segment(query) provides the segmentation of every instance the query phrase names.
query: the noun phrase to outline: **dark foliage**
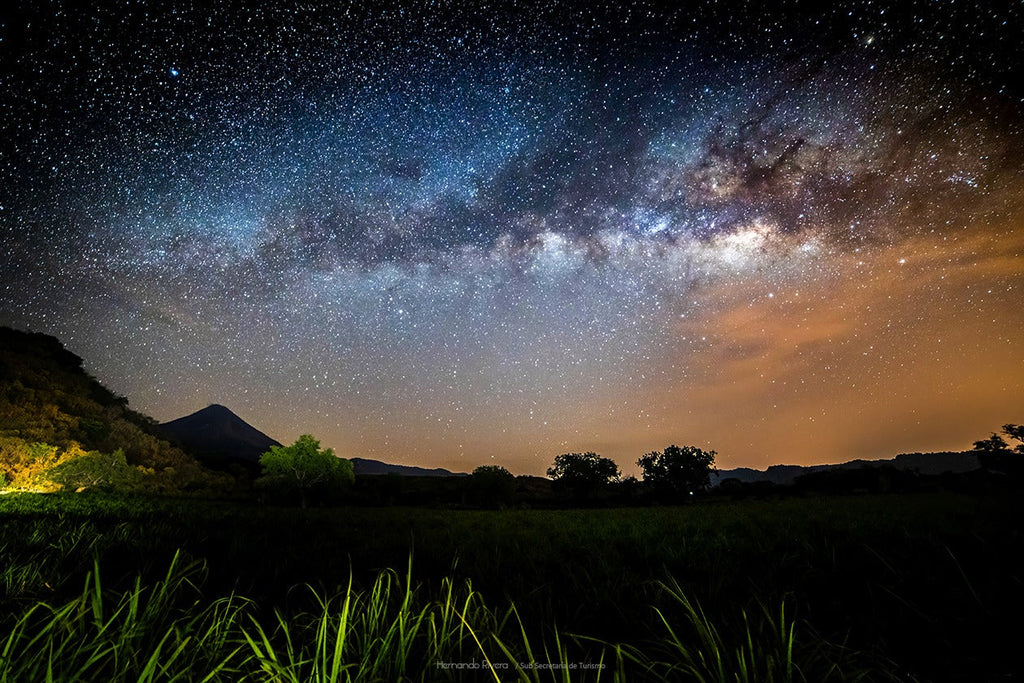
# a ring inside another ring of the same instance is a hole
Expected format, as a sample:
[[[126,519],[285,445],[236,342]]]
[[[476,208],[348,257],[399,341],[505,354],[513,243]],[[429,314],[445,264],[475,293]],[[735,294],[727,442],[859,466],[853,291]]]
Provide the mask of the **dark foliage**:
[[[671,444],[663,452],[653,451],[642,456],[637,462],[643,472],[643,480],[651,485],[659,495],[678,500],[704,490],[709,486],[710,477],[714,470],[716,451],[705,451],[694,446],[679,447]]]
[[[866,467],[827,470],[800,475],[793,485],[796,491],[833,494],[850,493],[893,493],[914,491],[920,487],[920,476],[911,471],[901,470],[890,466]]]
[[[619,478],[619,470],[614,461],[592,452],[583,453],[567,453],[556,456],[553,466],[546,471],[553,481],[552,487],[557,493],[569,494],[578,499],[592,498],[598,494],[606,491],[608,485]]]
[[[1006,424],[1002,428],[1002,434],[1014,441],[1019,442],[1012,448],[1010,444],[1001,434],[993,433],[989,438],[974,442],[974,449],[978,454],[979,460],[983,468],[990,471],[997,472],[1016,477],[1024,476],[1024,425]]]
[[[493,508],[503,508],[512,504],[516,491],[516,478],[506,468],[495,465],[484,465],[474,469],[467,483],[469,490],[469,498],[472,503],[480,507]]]

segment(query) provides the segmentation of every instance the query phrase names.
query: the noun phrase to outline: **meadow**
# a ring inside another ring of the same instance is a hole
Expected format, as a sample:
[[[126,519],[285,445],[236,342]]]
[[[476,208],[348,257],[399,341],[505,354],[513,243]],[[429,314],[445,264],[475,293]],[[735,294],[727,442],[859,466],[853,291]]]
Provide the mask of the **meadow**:
[[[680,507],[495,511],[390,507],[285,508],[235,502],[81,493],[0,495],[0,681],[55,680],[507,681],[654,680],[660,681],[1009,680],[1021,669],[1014,655],[1022,610],[1020,504],[1011,494],[971,496],[948,493],[747,499],[708,498]]]

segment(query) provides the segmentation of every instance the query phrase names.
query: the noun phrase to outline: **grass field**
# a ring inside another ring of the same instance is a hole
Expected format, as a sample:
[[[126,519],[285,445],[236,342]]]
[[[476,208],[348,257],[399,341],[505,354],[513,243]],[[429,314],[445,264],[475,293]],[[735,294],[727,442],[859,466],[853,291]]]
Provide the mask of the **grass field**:
[[[628,509],[475,511],[410,508],[278,508],[201,500],[14,494],[0,498],[0,681],[46,680],[458,680],[1009,680],[1020,668],[1014,656],[1022,606],[1020,504],[1010,495],[976,497],[943,494],[703,501],[689,506]]]

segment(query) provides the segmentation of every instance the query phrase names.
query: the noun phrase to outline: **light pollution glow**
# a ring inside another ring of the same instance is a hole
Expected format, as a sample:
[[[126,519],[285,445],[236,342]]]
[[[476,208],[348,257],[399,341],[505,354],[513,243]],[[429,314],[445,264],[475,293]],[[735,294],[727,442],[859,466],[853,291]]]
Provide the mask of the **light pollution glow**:
[[[310,432],[341,454],[459,471],[497,462],[516,473],[542,474],[559,452],[594,450],[631,473],[640,454],[675,443],[716,449],[720,468],[834,462],[914,451],[963,450],[1005,422],[1024,420],[1024,258],[1019,8],[965,16],[931,4],[865,4],[787,14],[776,7],[690,15],[651,3],[437,8],[399,2],[402,12],[314,4],[296,13],[183,5],[174,13],[143,3],[118,9],[28,9],[3,27],[6,109],[0,170],[0,323],[55,334],[107,385],[162,422],[219,402],[282,442]]]

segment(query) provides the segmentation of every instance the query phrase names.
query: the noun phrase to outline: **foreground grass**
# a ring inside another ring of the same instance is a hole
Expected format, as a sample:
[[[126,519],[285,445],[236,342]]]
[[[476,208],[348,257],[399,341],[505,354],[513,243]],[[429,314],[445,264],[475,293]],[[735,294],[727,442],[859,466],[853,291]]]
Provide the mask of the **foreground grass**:
[[[632,680],[759,681],[843,681],[870,676],[855,654],[811,638],[810,646],[799,639],[798,623],[787,615],[783,604],[776,616],[767,611],[748,619],[737,641],[730,641],[675,584],[660,584],[665,598],[679,612],[654,608],[662,627],[659,639],[637,645],[614,644],[553,631],[550,640],[532,640],[515,605],[495,611],[467,581],[443,580],[438,591],[428,596],[407,576],[383,570],[365,592],[353,588],[351,580],[344,590],[330,598],[311,590],[318,609],[299,613],[265,612],[254,601],[234,594],[207,602],[202,597],[203,569],[201,563],[186,563],[176,554],[164,578],[145,586],[138,577],[127,591],[104,590],[98,567],[87,575],[81,594],[63,604],[33,603],[8,622],[0,646],[0,681],[52,680],[57,681],[461,681],[466,680],[571,681]]]
[[[1014,671],[1011,624],[1022,608],[1020,569],[1011,559],[1021,551],[1018,501],[941,495],[728,502],[677,508],[489,512],[410,509],[280,509],[191,501],[77,496],[0,496],[0,637],[4,680],[129,680],[240,680],[486,680],[487,669],[443,668],[438,662],[493,662],[498,680],[851,680],[855,679],[998,680]],[[588,662],[605,668],[558,668]]]

